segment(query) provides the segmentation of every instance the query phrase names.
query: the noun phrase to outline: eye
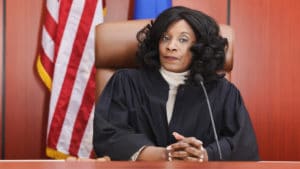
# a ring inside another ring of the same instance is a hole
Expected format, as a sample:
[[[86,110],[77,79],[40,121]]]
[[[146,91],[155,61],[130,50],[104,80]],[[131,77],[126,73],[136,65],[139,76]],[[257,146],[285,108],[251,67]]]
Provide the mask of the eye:
[[[179,38],[179,42],[182,43],[188,42],[188,39],[186,38]]]
[[[169,36],[165,35],[164,34],[161,38],[162,41],[168,41],[170,39]]]

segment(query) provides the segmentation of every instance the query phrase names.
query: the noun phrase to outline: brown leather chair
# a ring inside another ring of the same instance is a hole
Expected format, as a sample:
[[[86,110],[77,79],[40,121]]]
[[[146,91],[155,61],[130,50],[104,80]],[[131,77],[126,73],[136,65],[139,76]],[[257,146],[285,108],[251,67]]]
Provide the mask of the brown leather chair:
[[[137,47],[136,33],[141,29],[147,24],[150,23],[150,20],[131,20],[133,21],[109,22],[100,24],[96,26],[95,47],[95,65],[97,70],[96,75],[96,98],[98,98],[106,84],[116,69],[125,68],[135,67],[135,55]],[[230,74],[233,67],[233,31],[230,26],[224,25],[220,25],[221,29],[221,35],[228,39],[229,44],[226,55],[226,59],[224,69],[226,73],[226,78],[230,81]]]

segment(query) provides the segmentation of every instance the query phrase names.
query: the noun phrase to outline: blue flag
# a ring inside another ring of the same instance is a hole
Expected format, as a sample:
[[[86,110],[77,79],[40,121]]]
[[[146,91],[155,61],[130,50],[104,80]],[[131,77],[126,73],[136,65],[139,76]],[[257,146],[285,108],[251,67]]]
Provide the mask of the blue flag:
[[[172,6],[172,0],[135,0],[134,11],[134,19],[140,19],[155,18],[164,10]]]

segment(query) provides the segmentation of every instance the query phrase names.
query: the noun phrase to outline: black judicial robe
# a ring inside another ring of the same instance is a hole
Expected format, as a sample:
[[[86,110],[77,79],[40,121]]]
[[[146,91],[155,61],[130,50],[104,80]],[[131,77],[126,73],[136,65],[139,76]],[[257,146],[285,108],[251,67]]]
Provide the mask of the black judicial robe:
[[[123,69],[115,73],[106,86],[96,106],[94,120],[94,127],[93,142],[96,155],[100,157],[106,155],[110,156],[114,160],[127,160],[144,145],[152,145],[164,147],[176,142],[171,133],[175,131],[187,137],[195,137],[203,142],[208,154],[209,160],[218,160],[219,157],[213,131],[205,96],[201,86],[183,85],[179,86],[174,107],[173,115],[169,124],[167,123],[166,110],[166,105],[169,90],[168,83],[164,80],[159,71],[151,71],[131,69]],[[256,139],[250,119],[238,89],[231,83],[224,78],[205,84],[209,97],[215,122],[222,154],[224,160],[259,160],[258,150]]]

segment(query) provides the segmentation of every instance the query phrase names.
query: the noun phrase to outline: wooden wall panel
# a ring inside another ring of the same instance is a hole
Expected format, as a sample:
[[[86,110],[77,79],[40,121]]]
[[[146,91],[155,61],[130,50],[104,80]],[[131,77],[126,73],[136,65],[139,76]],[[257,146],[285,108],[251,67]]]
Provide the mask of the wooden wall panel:
[[[236,85],[240,88],[254,124],[257,135],[259,145],[260,153],[262,160],[300,160],[300,130],[299,125],[300,113],[300,80],[299,76],[300,72],[300,50],[299,46],[300,42],[300,24],[299,20],[300,16],[300,1],[296,0],[253,0],[249,1],[237,0],[232,0],[231,21],[236,33],[235,54],[235,61],[232,79]]]
[[[185,6],[194,9],[200,10],[206,13],[216,19],[217,22],[225,24],[226,23],[227,13],[227,0],[186,0],[173,0],[173,6]]]
[[[6,0],[7,18],[7,39],[6,43],[7,47],[6,64],[6,127],[5,125],[6,133],[5,139],[6,147],[5,159],[35,159],[44,157],[47,119],[47,106],[49,101],[46,89],[42,84],[36,72],[35,63],[39,41],[40,28],[43,3],[46,1],[36,0],[27,1],[21,0]]]
[[[2,159],[2,138],[3,140],[2,135],[3,131],[2,124],[2,114],[3,116],[2,107],[2,83],[3,85],[2,78],[3,62],[2,63],[3,57],[3,26],[3,10],[4,12],[3,5],[3,0],[0,0],[0,80],[1,78],[0,83],[0,159]]]
[[[105,16],[104,18],[104,22],[118,21],[127,20],[131,18],[132,18],[132,14],[133,6],[134,1],[132,0],[121,0],[123,1],[117,0],[106,0],[106,7],[107,11]]]

